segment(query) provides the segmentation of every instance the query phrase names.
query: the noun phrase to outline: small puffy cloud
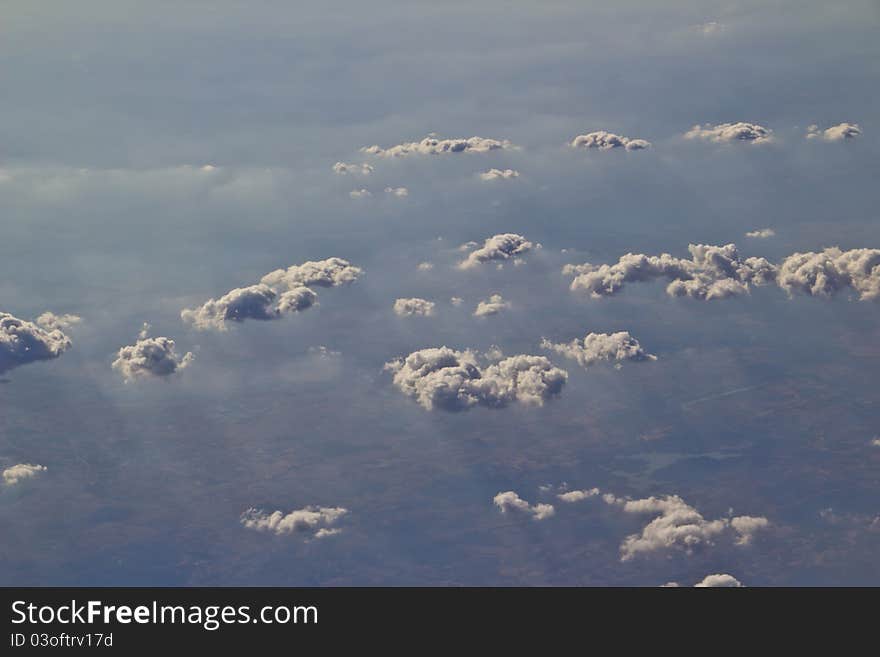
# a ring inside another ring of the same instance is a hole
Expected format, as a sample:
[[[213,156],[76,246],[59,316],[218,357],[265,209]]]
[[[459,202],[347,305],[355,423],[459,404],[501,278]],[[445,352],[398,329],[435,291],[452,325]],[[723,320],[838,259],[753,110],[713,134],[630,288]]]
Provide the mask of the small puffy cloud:
[[[187,367],[195,357],[190,351],[181,356],[176,352],[174,340],[166,337],[144,338],[140,339],[133,345],[122,347],[112,365],[113,369],[118,371],[122,375],[126,382],[141,378],[162,377],[167,377]]]
[[[878,437],[873,439],[872,440],[870,444],[871,444],[871,446],[880,448],[880,437]]]
[[[482,317],[495,315],[509,308],[510,308],[510,303],[504,300],[500,294],[492,294],[488,300],[483,300],[479,302],[473,314],[476,317]]]
[[[71,340],[59,327],[51,328],[52,321],[48,322],[49,328],[45,328],[37,323],[19,319],[10,314],[0,312],[0,372],[33,362],[53,359],[58,357],[72,345]]]
[[[309,347],[308,352],[309,354],[321,359],[333,359],[341,356],[341,352],[333,350],[323,345],[313,347]]]
[[[534,244],[521,235],[510,233],[498,234],[486,239],[483,246],[472,251],[465,260],[461,261],[458,266],[462,269],[469,269],[490,261],[503,261],[527,253],[533,248]]]
[[[275,289],[285,287],[292,289],[305,286],[336,287],[353,283],[362,275],[363,270],[344,259],[336,257],[332,257],[321,261],[308,261],[300,265],[293,265],[286,269],[277,269],[261,278],[261,283]]]
[[[5,485],[10,486],[17,485],[20,481],[31,478],[48,469],[44,466],[36,464],[26,464],[22,463],[3,470],[2,475],[3,481]]]
[[[742,141],[758,144],[768,143],[773,140],[772,130],[757,124],[745,122],[727,123],[716,125],[705,124],[704,126],[696,125],[683,136],[687,139],[695,139],[717,143],[728,143]]]
[[[541,405],[547,400],[560,393],[567,379],[567,372],[553,366],[549,360],[540,356],[518,355],[506,358],[488,365],[485,358],[470,350],[458,351],[444,346],[419,350],[410,354],[405,358],[387,363],[385,368],[393,373],[393,383],[405,394],[413,398],[427,410],[440,409],[450,411],[462,411],[478,405],[491,408],[502,408],[513,402]]]
[[[808,295],[828,298],[841,291],[850,288],[857,292],[861,300],[880,300],[880,249],[871,249],[863,248],[844,251],[836,247],[831,247],[819,252],[795,253],[785,259],[779,267],[778,284],[788,293],[800,292]]]
[[[532,517],[533,520],[539,521],[551,517],[555,514],[555,509],[552,505],[543,503],[532,505],[521,498],[515,491],[507,491],[505,492],[499,492],[493,499],[494,505],[498,507],[502,513],[514,512],[525,514]]]
[[[777,268],[764,258],[751,257],[743,259],[734,244],[719,246],[692,244],[687,247],[692,259],[680,259],[665,253],[658,256],[628,253],[621,257],[616,264],[596,266],[586,263],[582,265],[565,265],[562,274],[575,276],[570,286],[573,291],[586,291],[594,298],[617,294],[628,283],[665,279],[670,281],[666,292],[671,296],[685,296],[706,300],[725,298],[748,293],[751,285],[760,286],[773,282]]]
[[[37,325],[48,331],[61,330],[61,331],[69,329],[82,321],[80,316],[69,314],[57,315],[48,311],[43,313],[35,320]]]
[[[391,196],[402,198],[408,196],[408,189],[405,187],[386,187],[384,190],[385,193]]]
[[[652,145],[647,140],[636,138],[635,139],[619,135],[605,131],[595,131],[585,134],[579,135],[572,140],[570,144],[571,148],[584,148],[605,151],[622,148],[628,151],[648,149]]]
[[[734,577],[728,574],[709,574],[701,581],[693,586],[701,588],[712,587],[734,587],[736,588],[743,587],[742,583]]]
[[[384,149],[376,145],[362,148],[361,152],[381,157],[401,157],[416,154],[440,154],[469,152],[474,153],[483,153],[495,150],[516,148],[507,140],[497,140],[475,136],[468,138],[442,139],[430,135],[420,141],[404,143]]]
[[[455,297],[451,297],[450,302],[453,306],[459,306],[463,304],[464,300],[460,297],[454,296]]]
[[[771,228],[764,228],[762,229],[758,229],[744,233],[747,238],[763,239],[773,237],[776,235],[775,231]]]
[[[393,308],[395,313],[399,316],[434,316],[435,303],[421,298],[398,298],[395,302]]]
[[[575,339],[568,343],[553,343],[546,339],[541,340],[541,348],[552,350],[566,357],[574,360],[584,367],[588,367],[598,362],[610,362],[656,360],[656,356],[648,353],[643,349],[638,341],[625,331],[607,334],[603,333],[588,333],[583,340]]]
[[[433,263],[429,262],[420,262],[417,267],[418,271],[427,272],[425,271],[430,271],[434,269]]]
[[[859,137],[862,133],[861,128],[856,124],[852,124],[844,122],[822,130],[815,124],[808,127],[806,137],[808,139],[819,139],[830,142],[845,141]]]
[[[313,538],[323,538],[338,533],[342,530],[333,527],[343,516],[349,513],[347,509],[340,507],[327,507],[309,506],[304,508],[285,513],[279,510],[270,513],[254,508],[249,509],[243,513],[240,520],[242,525],[247,528],[282,535],[298,533],[310,533]]]
[[[492,168],[484,172],[479,173],[479,177],[484,181],[489,181],[511,179],[519,177],[519,172],[512,169],[502,169]]]
[[[594,497],[599,495],[601,491],[597,488],[591,488],[593,489],[573,490],[558,494],[557,498],[562,501],[568,503],[572,503],[582,501],[589,498]]]
[[[283,313],[300,311],[312,306],[317,300],[317,295],[309,289],[301,286],[296,287],[279,294],[267,285],[261,284],[234,289],[218,299],[211,299],[196,309],[184,309],[181,313],[181,318],[199,330],[227,330],[227,322],[241,322],[247,319],[272,320],[280,318]]]
[[[748,545],[757,529],[766,527],[769,523],[766,518],[746,516],[708,520],[676,494],[663,497],[652,497],[632,500],[613,497],[606,499],[607,503],[619,506],[624,512],[636,514],[652,514],[657,515],[639,532],[626,537],[620,547],[621,561],[628,561],[642,554],[669,549],[679,549],[689,554],[699,547],[714,545],[715,540],[728,533],[731,527],[737,533],[736,545]]]
[[[362,188],[360,189],[356,189],[349,192],[349,196],[354,199],[371,197],[372,193],[366,189]]]
[[[716,21],[711,21],[695,26],[697,31],[707,36],[719,34],[725,30],[724,24]]]
[[[355,164],[350,164],[342,162],[336,162],[333,167],[333,171],[338,175],[354,174],[361,175],[368,175],[372,173],[374,169],[369,163]]]

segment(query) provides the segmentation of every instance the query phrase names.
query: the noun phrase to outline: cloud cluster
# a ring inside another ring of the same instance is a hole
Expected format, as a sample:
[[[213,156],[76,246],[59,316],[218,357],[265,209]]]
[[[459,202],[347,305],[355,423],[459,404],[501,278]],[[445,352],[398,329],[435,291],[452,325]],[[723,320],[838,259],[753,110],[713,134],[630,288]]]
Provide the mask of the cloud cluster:
[[[144,336],[133,345],[122,347],[112,365],[113,369],[118,371],[122,375],[126,382],[141,378],[160,377],[167,377],[187,367],[195,357],[190,351],[181,356],[175,351],[175,341],[166,337],[159,337],[151,338]]]
[[[46,466],[31,464],[26,464],[22,463],[3,470],[2,475],[4,484],[8,486],[13,486],[25,479],[31,478],[42,472],[47,470]]]
[[[696,125],[683,136],[687,139],[697,139],[717,143],[729,143],[739,141],[744,141],[756,144],[770,143],[773,139],[772,130],[757,124],[744,122],[713,125],[707,124],[703,126]]]
[[[510,303],[504,300],[500,294],[492,294],[488,300],[481,300],[478,304],[473,314],[476,317],[482,317],[495,315],[510,307]]]
[[[469,269],[490,261],[503,261],[526,253],[533,248],[534,244],[521,235],[510,233],[498,234],[486,239],[483,246],[472,251],[465,260],[461,261],[458,266],[462,269]]]
[[[384,149],[376,145],[365,147],[360,150],[364,153],[381,157],[401,157],[416,154],[438,154],[472,152],[481,153],[497,150],[515,148],[508,140],[497,140],[475,136],[468,138],[438,139],[434,136],[430,135],[420,141],[404,143]]]
[[[499,492],[493,499],[494,505],[498,507],[502,513],[506,513],[510,512],[521,513],[530,516],[533,520],[540,521],[555,515],[555,509],[551,504],[540,503],[533,505],[524,500],[514,491],[508,491],[504,492]]]
[[[749,238],[764,239],[772,237],[776,235],[775,231],[771,228],[764,228],[762,229],[758,229],[751,231],[745,233],[745,236]]]
[[[342,162],[338,162],[334,164],[333,169],[334,173],[341,175],[349,174],[368,175],[372,173],[374,169],[369,163],[355,164],[350,164]]]
[[[713,545],[716,538],[732,530],[737,534],[736,545],[746,545],[751,542],[755,532],[769,524],[768,519],[761,517],[744,516],[707,520],[694,508],[677,495],[638,499],[607,498],[606,502],[620,507],[627,513],[657,515],[640,532],[626,537],[620,547],[621,561],[628,561],[642,554],[668,549],[680,549],[689,554],[699,547]]]
[[[816,124],[808,126],[806,137],[809,139],[819,139],[830,142],[843,141],[855,138],[862,134],[860,126],[856,124],[852,124],[844,122],[822,130]]]
[[[465,410],[477,405],[493,408],[502,408],[513,402],[541,405],[548,399],[560,393],[567,379],[567,372],[553,366],[547,358],[528,355],[515,355],[487,365],[477,353],[469,350],[458,351],[445,347],[423,349],[412,353],[405,358],[387,363],[385,368],[393,373],[393,383],[405,394],[413,398],[427,410],[438,409],[453,411]]]
[[[585,134],[579,135],[571,141],[570,146],[574,148],[580,148],[595,149],[605,151],[619,148],[623,148],[628,151],[648,149],[652,145],[647,140],[636,138],[631,138],[604,131],[595,131]]]
[[[863,248],[844,251],[836,247],[831,247],[819,252],[795,253],[785,259],[779,267],[778,284],[789,294],[799,292],[813,296],[829,297],[849,287],[857,292],[861,300],[880,300],[880,249],[871,249]]]
[[[480,172],[479,177],[484,181],[490,181],[516,178],[520,175],[518,171],[511,169],[503,169],[492,168],[484,172]]]
[[[53,359],[58,357],[71,346],[71,339],[58,327],[56,315],[53,320],[42,320],[50,328],[45,328],[37,323],[19,319],[10,314],[0,312],[0,372],[36,361]]]
[[[621,331],[613,333],[589,333],[582,340],[574,339],[568,343],[553,343],[546,339],[542,339],[541,348],[552,350],[566,357],[574,360],[584,367],[588,367],[598,362],[610,362],[656,360],[656,356],[648,353],[643,349],[638,340],[632,337],[629,332]]]
[[[308,261],[300,265],[294,265],[284,269],[277,269],[264,276],[260,282],[274,289],[283,286],[292,289],[303,286],[337,287],[355,282],[363,273],[362,269],[353,265],[347,260],[335,256],[327,259],[318,261]]]
[[[692,259],[680,259],[665,253],[658,256],[628,253],[622,256],[616,264],[595,266],[588,263],[581,265],[567,265],[562,269],[565,275],[575,275],[570,287],[574,291],[588,292],[594,298],[613,295],[619,292],[627,283],[649,281],[662,278],[670,281],[666,292],[671,296],[685,296],[708,300],[747,294],[751,285],[760,286],[772,282],[776,275],[776,267],[764,258],[751,257],[742,259],[734,243],[721,246],[692,244],[687,247]]]
[[[80,316],[69,314],[57,315],[48,311],[39,315],[35,321],[38,326],[48,331],[61,330],[61,331],[69,329],[82,321]]]
[[[311,533],[312,538],[321,538],[340,533],[340,529],[332,527],[341,518],[348,513],[347,509],[340,507],[325,507],[309,506],[304,508],[285,513],[279,510],[269,513],[259,509],[251,508],[244,512],[240,519],[242,525],[247,528],[262,531],[270,532],[280,535],[299,533]]]
[[[399,316],[434,316],[435,303],[421,298],[398,298],[395,302],[393,308],[395,313]]]
[[[194,309],[184,309],[181,313],[181,318],[201,331],[211,329],[223,331],[227,329],[227,322],[241,322],[247,319],[264,320],[272,320],[280,318],[283,313],[301,311],[315,304],[318,296],[307,287],[298,287],[279,293],[263,283],[243,288],[236,288],[218,299],[210,299],[201,306]]]

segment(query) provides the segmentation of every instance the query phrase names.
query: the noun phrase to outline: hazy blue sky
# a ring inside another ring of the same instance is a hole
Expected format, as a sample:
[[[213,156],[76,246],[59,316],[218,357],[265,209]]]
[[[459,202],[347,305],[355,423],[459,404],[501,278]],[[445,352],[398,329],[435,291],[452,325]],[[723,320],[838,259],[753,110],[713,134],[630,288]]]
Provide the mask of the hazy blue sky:
[[[660,281],[633,283],[605,299],[571,291],[564,264],[612,264],[627,252],[688,258],[688,244],[736,244],[742,257],[763,257],[776,266],[793,253],[880,248],[876,185],[880,168],[880,10],[875,2],[396,2],[352,3],[103,1],[9,2],[0,9],[0,312],[33,322],[44,310],[83,318],[64,332],[73,344],[58,357],[0,372],[0,470],[35,463],[48,469],[0,488],[0,584],[247,585],[423,584],[690,585],[713,573],[729,573],[747,585],[880,584],[880,348],[880,304],[844,285],[830,298],[787,293],[773,283],[727,299],[671,298]],[[426,409],[396,386],[383,364],[416,350],[441,347],[545,356],[569,374],[561,393],[539,406],[520,403],[455,412]],[[277,269],[329,257],[344,258],[364,271],[352,285],[316,288],[319,305],[272,321],[229,322],[229,331],[199,331],[179,315]],[[558,498],[566,486],[636,499],[677,494],[709,522],[743,515],[768,519],[745,546],[729,525],[689,551],[676,542],[622,560],[621,545],[656,518],[595,497],[571,505]],[[121,347],[134,345],[144,322],[195,360],[171,376],[126,381],[111,365]],[[657,361],[581,365],[539,345],[628,330]],[[247,508],[287,512],[312,506],[346,508],[331,537],[254,531],[240,522]],[[383,158],[359,150],[417,141],[434,131],[441,138],[509,139],[516,149]],[[460,245],[514,232],[537,245],[521,258],[462,270]],[[773,130],[770,143],[685,139],[691,127],[741,122]],[[572,148],[575,136],[603,130],[652,143],[644,150]],[[556,509],[542,520],[492,504],[503,490]],[[399,317],[391,310],[396,298],[433,300],[433,317]],[[807,139],[808,125],[823,130],[846,121],[862,132],[847,140]],[[511,306],[499,315],[474,318],[475,305],[498,292]],[[335,162],[372,165],[371,175],[333,173]],[[516,179],[483,181],[478,174],[492,168],[517,170]],[[745,232],[772,227],[773,237],[747,238]]]

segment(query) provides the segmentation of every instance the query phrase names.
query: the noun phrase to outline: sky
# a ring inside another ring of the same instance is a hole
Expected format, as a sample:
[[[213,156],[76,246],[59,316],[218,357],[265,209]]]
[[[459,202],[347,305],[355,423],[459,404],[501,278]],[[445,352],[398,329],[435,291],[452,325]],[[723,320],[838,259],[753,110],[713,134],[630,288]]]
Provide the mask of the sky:
[[[36,3],[11,0],[0,11],[0,392],[0,585],[416,585],[691,586],[722,574],[745,586],[880,585],[880,366],[880,226],[877,215],[880,85],[879,10],[875,2],[406,2],[350,3],[98,1]]]

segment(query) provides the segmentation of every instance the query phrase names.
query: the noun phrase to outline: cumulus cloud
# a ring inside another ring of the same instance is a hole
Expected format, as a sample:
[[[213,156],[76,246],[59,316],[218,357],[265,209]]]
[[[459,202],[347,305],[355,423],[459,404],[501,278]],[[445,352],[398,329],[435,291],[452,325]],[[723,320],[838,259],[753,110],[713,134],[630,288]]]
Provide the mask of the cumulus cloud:
[[[316,303],[317,295],[309,289],[301,286],[284,291],[280,295],[267,285],[261,283],[244,288],[236,288],[218,299],[211,299],[196,309],[184,309],[181,313],[181,318],[200,330],[226,330],[230,321],[241,322],[247,319],[266,320],[279,319],[283,313],[305,310]]]
[[[334,163],[333,170],[335,174],[342,175],[350,174],[367,175],[372,173],[374,169],[369,163],[356,164],[352,164],[341,162]]]
[[[504,300],[500,294],[492,294],[488,300],[483,300],[479,302],[473,314],[476,317],[482,317],[494,315],[499,313],[506,309],[510,308],[510,303]]]
[[[714,125],[706,124],[704,126],[696,125],[683,136],[687,139],[697,139],[717,143],[729,143],[739,141],[745,141],[755,144],[770,143],[773,139],[772,130],[757,124],[745,122],[737,122]]]
[[[60,328],[52,326],[54,320],[42,320],[50,328],[45,328],[37,323],[19,319],[10,314],[0,312],[0,373],[16,367],[37,361],[57,358],[72,345],[71,340]]]
[[[450,303],[454,306],[458,306],[462,305],[464,301],[461,297],[454,296],[450,298]]]
[[[16,485],[21,481],[35,476],[48,469],[44,466],[36,464],[26,464],[22,463],[3,470],[2,477],[5,485],[10,486]]]
[[[555,514],[555,509],[551,504],[540,503],[533,505],[524,500],[514,491],[508,491],[504,492],[499,492],[493,499],[494,505],[498,507],[502,513],[514,512],[528,515],[537,521],[543,520],[552,516]]]
[[[764,517],[741,516],[730,519],[730,525],[738,535],[736,541],[737,545],[747,545],[751,543],[756,532],[767,527],[769,523],[768,519]]]
[[[51,312],[47,311],[38,316],[36,320],[36,324],[47,331],[62,330],[66,330],[81,322],[81,317],[73,314],[69,314],[57,315]]]
[[[502,408],[513,402],[541,405],[547,400],[560,393],[567,379],[567,372],[553,366],[544,356],[518,355],[505,358],[496,363],[485,364],[485,358],[470,350],[458,351],[445,347],[423,349],[412,353],[405,358],[387,363],[385,368],[393,373],[393,383],[405,394],[413,398],[427,410],[438,409],[453,411],[465,410],[477,405],[493,408]]]
[[[194,358],[192,353],[188,352],[181,356],[176,352],[174,340],[166,337],[158,337],[152,338],[146,337],[142,331],[142,337],[133,345],[122,347],[112,365],[113,369],[118,371],[122,375],[126,382],[141,378],[160,377],[167,377],[187,367]]]
[[[518,171],[511,169],[502,169],[492,168],[484,172],[480,172],[479,177],[484,181],[490,181],[516,178],[520,175]]]
[[[819,139],[830,142],[843,141],[853,139],[861,135],[862,131],[859,125],[844,122],[822,130],[816,124],[808,126],[806,137],[809,139]]]
[[[363,274],[363,270],[359,267],[353,265],[347,260],[335,256],[327,259],[318,261],[308,261],[300,265],[293,265],[285,269],[278,269],[266,275],[261,279],[260,283],[276,289],[284,287],[291,289],[307,286],[336,287],[353,283]]]
[[[435,303],[421,298],[398,298],[395,302],[393,308],[395,313],[399,316],[434,316]]]
[[[566,265],[563,269],[563,274],[575,276],[570,286],[573,291],[586,291],[594,298],[615,295],[629,282],[649,281],[662,278],[670,281],[666,292],[671,296],[685,296],[708,300],[747,294],[751,285],[760,286],[773,282],[776,274],[776,267],[764,258],[751,257],[742,259],[734,243],[721,246],[692,244],[687,247],[692,259],[680,259],[665,253],[658,256],[628,253],[622,256],[616,264],[595,266],[588,263],[581,265]]]
[[[417,267],[418,271],[430,271],[434,269],[434,267],[433,263],[429,262],[420,262]]]
[[[775,231],[771,228],[764,228],[762,229],[758,229],[751,231],[745,233],[745,236],[751,238],[764,239],[772,237],[776,235]]]
[[[384,149],[376,145],[362,148],[361,152],[381,157],[401,157],[416,154],[439,154],[471,152],[476,153],[484,153],[489,151],[515,148],[508,140],[497,140],[475,136],[468,138],[440,139],[433,135],[429,135],[420,141],[404,143]]]
[[[340,532],[341,530],[333,527],[342,517],[348,513],[347,509],[340,507],[327,507],[310,506],[286,513],[279,510],[269,513],[252,507],[243,513],[240,520],[242,525],[247,528],[259,531],[271,532],[280,535],[299,533],[310,533],[313,538],[323,538]]]
[[[364,198],[371,197],[372,193],[366,189],[362,188],[360,189],[356,189],[349,192],[349,196],[356,199],[359,198]]]
[[[778,284],[789,294],[796,292],[822,297],[830,297],[842,290],[850,288],[857,292],[861,300],[880,300],[880,249],[861,248],[844,251],[836,247],[831,247],[819,252],[795,253],[785,259],[780,266],[778,276]]]
[[[464,269],[472,268],[489,261],[503,261],[527,253],[533,248],[534,244],[521,235],[510,233],[498,234],[486,239],[483,246],[472,251],[467,258],[459,263],[459,268]]]
[[[712,587],[734,587],[736,588],[743,587],[742,583],[734,577],[728,574],[709,574],[701,581],[693,586],[701,588]]]
[[[601,491],[597,488],[591,488],[593,489],[576,490],[568,491],[557,495],[557,498],[564,502],[569,503],[579,502],[592,497],[598,496]]]
[[[553,343],[546,339],[542,339],[541,348],[552,350],[566,357],[574,360],[584,367],[588,367],[598,362],[619,362],[627,360],[641,361],[648,360],[656,360],[656,356],[647,353],[636,339],[631,336],[629,332],[623,331],[608,334],[604,333],[588,333],[583,340],[575,339],[568,343]]]
[[[396,197],[408,197],[408,189],[405,187],[386,187],[384,190],[386,194]]]
[[[595,131],[585,134],[579,135],[571,141],[570,146],[574,148],[580,148],[595,149],[605,151],[620,148],[630,151],[647,149],[652,145],[647,140],[636,138],[635,139],[619,135],[605,131]]]

